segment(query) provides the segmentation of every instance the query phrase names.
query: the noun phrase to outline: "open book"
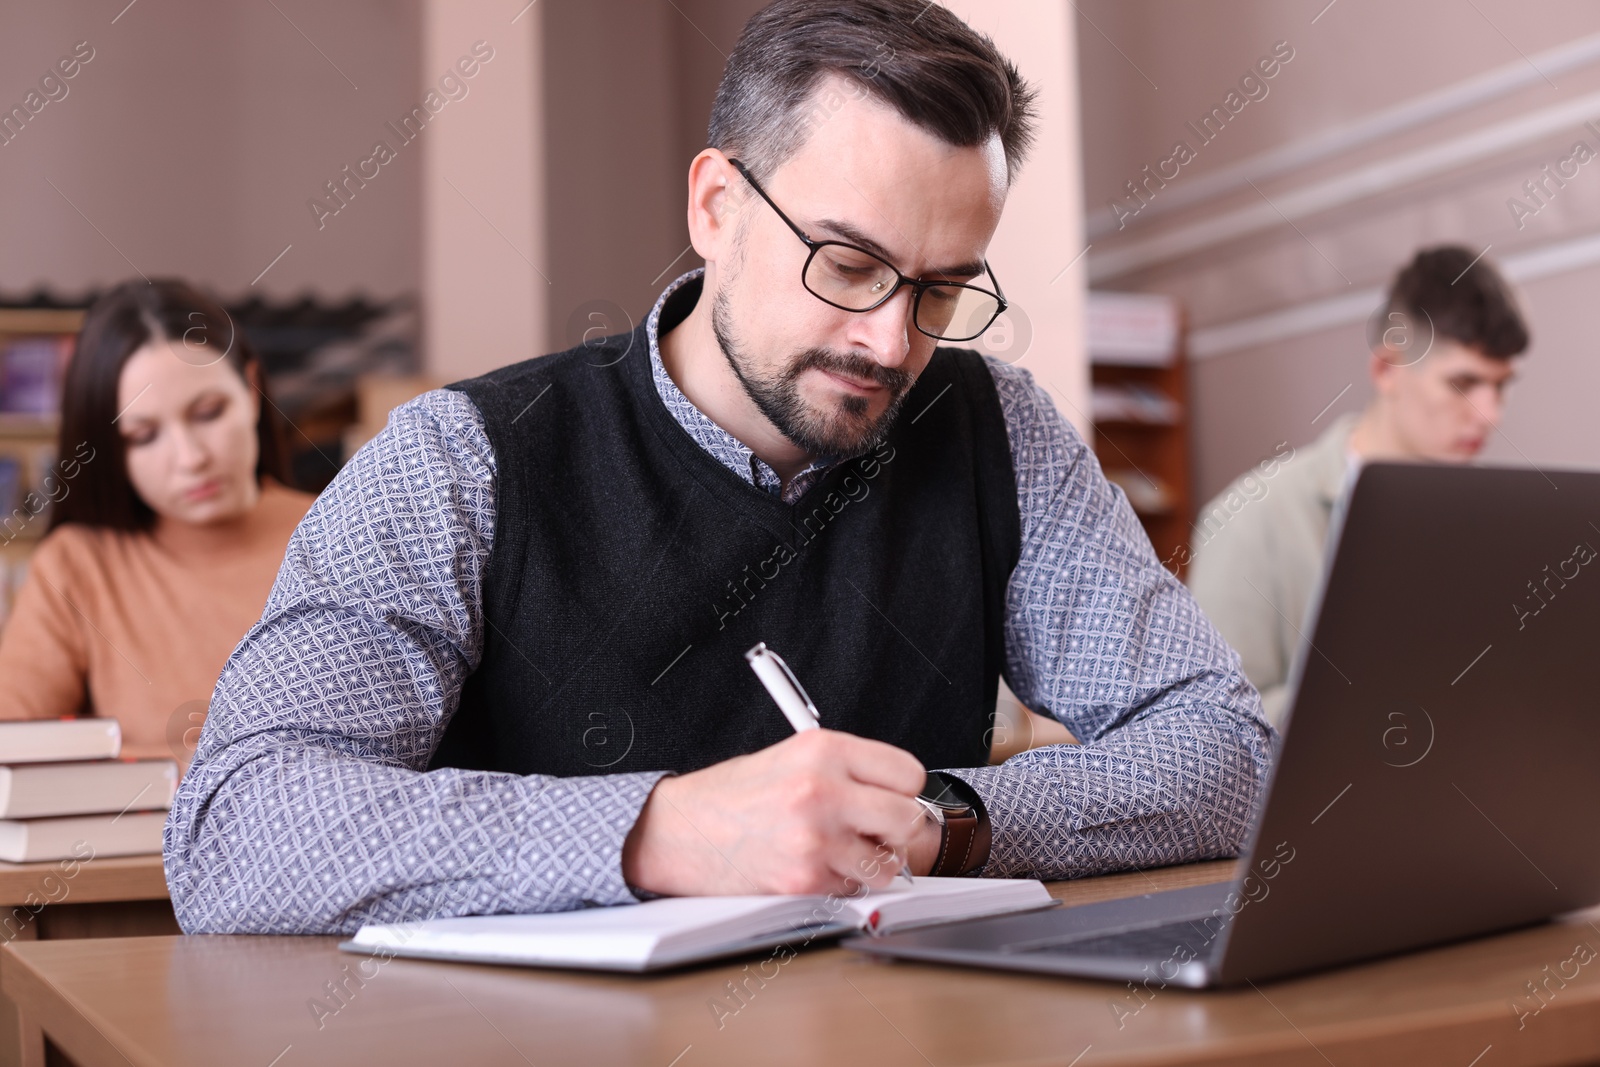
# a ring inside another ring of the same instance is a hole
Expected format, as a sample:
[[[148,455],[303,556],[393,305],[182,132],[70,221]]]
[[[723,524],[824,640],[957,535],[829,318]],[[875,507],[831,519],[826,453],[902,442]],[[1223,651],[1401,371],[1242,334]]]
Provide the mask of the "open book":
[[[1039,881],[1030,880],[919,877],[912,886],[901,882],[856,896],[760,896],[664,898],[643,903],[548,914],[473,916],[364,927],[340,948],[360,953],[492,963],[626,971],[649,971],[857,930],[876,933],[1051,906],[1054,901]]]

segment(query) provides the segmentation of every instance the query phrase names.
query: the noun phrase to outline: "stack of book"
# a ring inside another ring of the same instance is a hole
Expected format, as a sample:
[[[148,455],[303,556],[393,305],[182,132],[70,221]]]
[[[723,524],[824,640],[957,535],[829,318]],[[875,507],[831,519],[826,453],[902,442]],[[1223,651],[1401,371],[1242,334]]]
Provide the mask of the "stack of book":
[[[174,760],[121,760],[121,729],[113,718],[81,718],[0,723],[0,862],[25,862],[160,853],[165,816],[176,791],[178,772]]]

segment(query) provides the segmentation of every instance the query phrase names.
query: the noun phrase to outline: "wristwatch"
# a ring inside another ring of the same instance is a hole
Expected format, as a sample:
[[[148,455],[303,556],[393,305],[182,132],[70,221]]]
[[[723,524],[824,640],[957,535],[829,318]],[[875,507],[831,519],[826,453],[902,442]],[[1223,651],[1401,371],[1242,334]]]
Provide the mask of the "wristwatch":
[[[990,822],[981,798],[967,783],[951,775],[935,771],[928,773],[923,792],[915,798],[941,829],[940,849],[930,874],[936,876],[964,876],[987,864],[992,840]]]

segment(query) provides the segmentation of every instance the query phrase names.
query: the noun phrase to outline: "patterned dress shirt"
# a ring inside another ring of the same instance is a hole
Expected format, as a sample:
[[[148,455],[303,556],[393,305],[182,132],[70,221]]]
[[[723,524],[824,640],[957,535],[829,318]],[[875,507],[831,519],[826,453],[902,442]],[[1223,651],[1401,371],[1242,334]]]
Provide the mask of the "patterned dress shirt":
[[[364,923],[483,913],[551,911],[635,901],[621,871],[621,847],[661,771],[562,778],[426,767],[483,649],[482,580],[495,526],[495,460],[477,408],[460,392],[436,389],[394,410],[385,429],[348,462],[296,530],[261,619],[237,646],[220,676],[196,753],[166,825],[165,868],[177,915],[187,932],[349,933]],[[1106,481],[1094,456],[1026,370],[989,360],[1009,434],[1022,522],[1021,557],[1007,587],[1006,680],[1024,703],[1054,716],[1084,743],[1034,748],[998,766],[952,769],[980,793],[991,817],[994,843],[984,875],[1060,878],[1233,855],[1243,839],[1268,770],[1273,736],[1238,660],[1175,578],[1161,566],[1123,493]],[[779,476],[684,398],[663,367],[656,339],[662,301],[698,271],[669,285],[646,322],[655,384],[669,412],[702,449],[757,486],[779,494]],[[826,467],[819,463],[792,481],[785,496],[796,499]]]

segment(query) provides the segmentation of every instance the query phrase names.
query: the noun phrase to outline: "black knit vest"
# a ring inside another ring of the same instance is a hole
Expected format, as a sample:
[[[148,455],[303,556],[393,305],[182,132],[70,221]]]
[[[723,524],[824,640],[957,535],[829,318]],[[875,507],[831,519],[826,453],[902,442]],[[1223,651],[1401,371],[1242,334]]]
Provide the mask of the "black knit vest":
[[[431,765],[567,776],[664,769],[687,772],[773,744],[793,732],[742,657],[762,640],[786,659],[820,710],[822,725],[898,745],[932,768],[984,765],[1003,654],[1004,590],[1020,553],[1020,522],[1006,428],[991,375],[978,356],[963,349],[939,349],[913,388],[883,445],[833,468],[791,506],[740,478],[699,447],[669,413],[654,386],[644,325],[631,332],[452,384],[480,409],[496,463],[496,520],[483,586],[483,651]],[[670,298],[659,328],[665,334],[691,310],[699,285],[691,283]]]

